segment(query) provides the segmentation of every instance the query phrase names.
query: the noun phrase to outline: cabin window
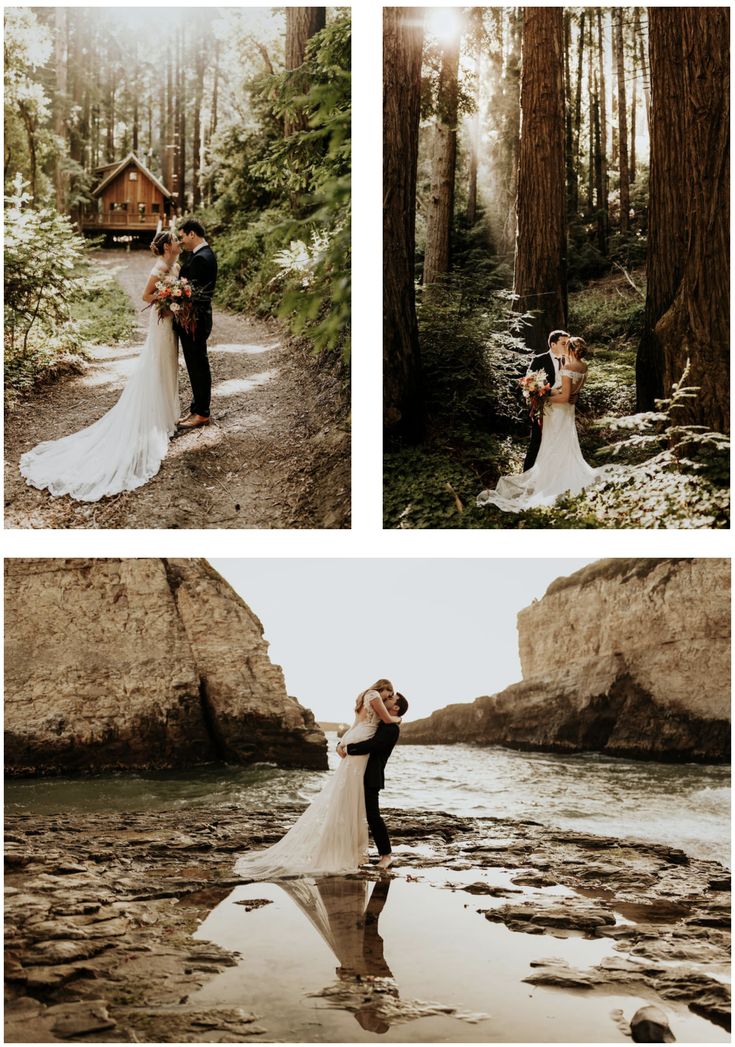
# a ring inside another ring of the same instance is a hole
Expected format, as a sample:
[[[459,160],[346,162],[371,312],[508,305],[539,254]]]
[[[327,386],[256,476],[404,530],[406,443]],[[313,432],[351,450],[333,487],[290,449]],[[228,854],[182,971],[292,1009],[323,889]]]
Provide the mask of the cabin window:
[[[128,210],[128,201],[123,201],[125,202],[120,202],[118,205],[119,209],[126,211]]]
[[[151,204],[152,213],[156,214],[160,213],[160,204],[155,202]]]
[[[139,202],[137,206],[138,206],[138,211],[140,216],[142,217],[144,216],[146,211],[146,207],[145,203],[141,202]]]
[[[138,175],[137,176],[137,171],[130,171],[129,174],[129,180],[132,181],[137,181]]]

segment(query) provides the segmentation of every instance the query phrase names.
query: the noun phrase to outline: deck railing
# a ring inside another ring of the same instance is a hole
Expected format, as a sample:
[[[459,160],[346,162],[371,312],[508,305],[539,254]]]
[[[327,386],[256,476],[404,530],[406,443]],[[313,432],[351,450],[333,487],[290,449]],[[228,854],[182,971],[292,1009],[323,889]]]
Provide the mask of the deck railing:
[[[149,213],[142,214],[132,211],[116,210],[83,215],[82,226],[127,227],[136,227],[141,228],[156,227],[160,221],[167,225],[168,215]]]

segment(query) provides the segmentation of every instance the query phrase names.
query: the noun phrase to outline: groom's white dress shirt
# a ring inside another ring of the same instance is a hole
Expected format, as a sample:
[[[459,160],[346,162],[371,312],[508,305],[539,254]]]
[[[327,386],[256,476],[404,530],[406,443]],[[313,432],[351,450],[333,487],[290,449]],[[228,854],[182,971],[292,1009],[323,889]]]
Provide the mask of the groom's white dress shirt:
[[[204,247],[209,246],[207,241],[205,240],[201,243],[193,250],[192,255],[195,255],[198,251]]]

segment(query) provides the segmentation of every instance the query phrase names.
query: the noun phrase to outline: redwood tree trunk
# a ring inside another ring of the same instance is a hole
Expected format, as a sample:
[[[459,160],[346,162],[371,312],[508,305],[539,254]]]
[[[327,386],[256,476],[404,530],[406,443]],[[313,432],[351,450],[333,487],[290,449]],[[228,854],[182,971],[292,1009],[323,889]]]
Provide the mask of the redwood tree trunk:
[[[423,11],[415,8],[384,8],[384,134],[383,153],[384,187],[384,320],[383,343],[384,365],[384,417],[386,432],[414,442],[421,438],[423,429],[423,404],[421,394],[421,374],[414,278],[415,254],[415,217],[423,37]]]
[[[526,345],[536,353],[546,348],[549,331],[566,325],[567,309],[565,197],[563,48],[564,44],[563,12],[561,8],[524,8],[521,92],[521,121],[517,205],[518,232],[516,246],[514,291],[518,298],[514,306],[521,311],[534,310],[533,323],[524,329]]]
[[[308,42],[314,35],[326,26],[326,7],[286,7],[286,70],[297,70],[303,64]],[[284,132],[286,137],[307,127],[307,115],[301,111],[286,117],[284,124]],[[304,91],[308,85],[302,84]]]
[[[56,84],[53,108],[54,122],[54,132],[61,143],[66,143],[67,82],[68,65],[67,60],[68,29],[67,24],[67,8],[57,7],[55,11],[55,72]],[[64,144],[59,144],[55,151],[54,173],[56,210],[65,213],[68,193],[67,184],[67,177],[64,170],[63,161],[65,151]]]
[[[618,139],[619,161],[620,191],[620,232],[627,232],[629,228],[629,211],[630,207],[629,188],[628,142],[623,33],[624,8],[619,7],[615,19],[616,61],[618,97]]]
[[[652,99],[650,123],[650,176],[647,251],[647,289],[642,340],[638,350],[636,367],[637,403],[639,410],[653,410],[655,399],[664,396],[663,351],[655,331],[656,325],[673,301],[681,280],[688,233],[685,187],[685,123],[683,119],[684,87],[681,48],[683,13],[681,8],[649,8],[649,61]]]
[[[425,286],[433,284],[449,271],[456,167],[458,95],[458,74],[460,35],[458,31],[456,38],[444,45],[443,49],[438,91],[436,122],[434,126],[430,193],[427,208],[427,227],[423,282]]]
[[[723,432],[729,432],[728,376],[729,372],[729,12],[727,8],[674,8],[681,25],[676,58],[681,63],[683,95],[674,117],[681,123],[685,167],[677,166],[682,179],[684,212],[689,220],[680,281],[671,304],[656,323],[654,334],[660,348],[664,393],[679,379],[689,359],[691,368],[687,384],[700,387],[698,395],[677,416]],[[654,114],[657,120],[656,79],[652,81]],[[650,18],[652,34],[659,19]],[[664,157],[671,163],[671,151]]]

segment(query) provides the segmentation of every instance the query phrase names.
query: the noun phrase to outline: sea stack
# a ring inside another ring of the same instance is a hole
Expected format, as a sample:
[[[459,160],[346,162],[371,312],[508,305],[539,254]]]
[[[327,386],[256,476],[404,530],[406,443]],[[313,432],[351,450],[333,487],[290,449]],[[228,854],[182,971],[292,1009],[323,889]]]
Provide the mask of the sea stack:
[[[246,764],[265,761],[288,767],[327,769],[326,740],[311,712],[287,694],[282,669],[270,661],[262,624],[249,607],[205,560],[136,558],[5,560],[5,773],[12,776],[152,769],[184,768],[216,760]]]
[[[518,614],[518,637],[523,680],[495,695],[478,697],[474,702],[450,705],[421,720],[407,723],[401,729],[401,744],[474,743],[559,752],[596,751],[616,756],[669,761],[726,762],[730,759],[730,562],[725,559],[606,559],[551,584],[543,597]]]

